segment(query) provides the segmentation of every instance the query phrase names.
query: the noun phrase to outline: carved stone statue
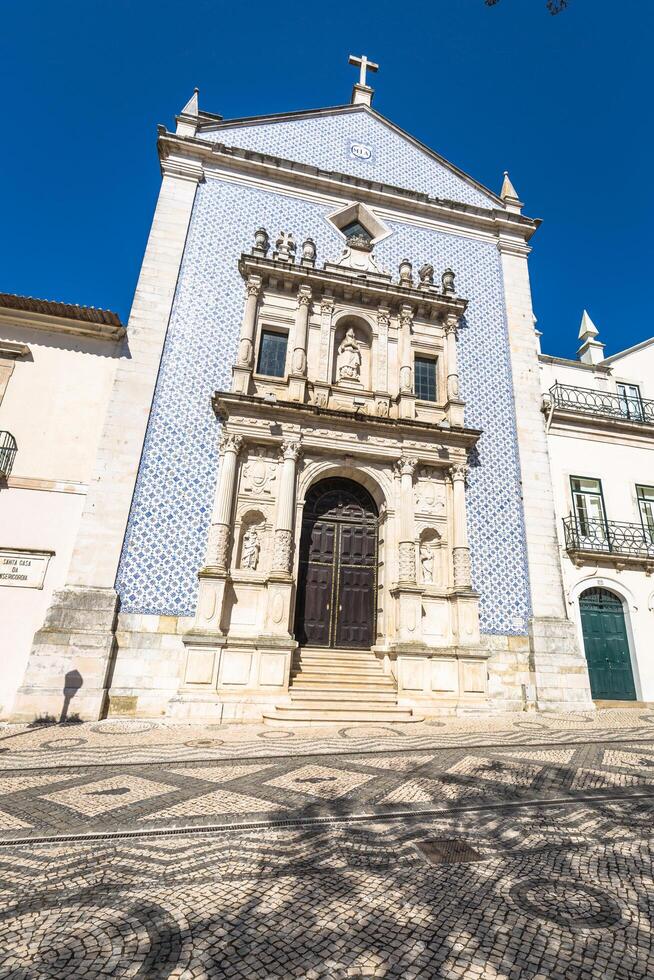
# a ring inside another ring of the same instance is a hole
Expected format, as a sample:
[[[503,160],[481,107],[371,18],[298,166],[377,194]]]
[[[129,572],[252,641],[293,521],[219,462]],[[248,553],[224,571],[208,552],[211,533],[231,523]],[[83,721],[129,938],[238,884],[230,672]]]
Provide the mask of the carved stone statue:
[[[243,538],[241,558],[241,567],[256,570],[258,563],[261,546],[259,528],[252,526],[245,533]]]
[[[357,340],[354,330],[351,326],[347,331],[338,349],[338,356],[337,367],[338,379],[342,381],[360,381],[361,369],[361,352],[359,343]]]
[[[432,584],[434,580],[434,553],[432,548],[428,543],[424,542],[420,546],[420,561],[422,580],[423,584]]]

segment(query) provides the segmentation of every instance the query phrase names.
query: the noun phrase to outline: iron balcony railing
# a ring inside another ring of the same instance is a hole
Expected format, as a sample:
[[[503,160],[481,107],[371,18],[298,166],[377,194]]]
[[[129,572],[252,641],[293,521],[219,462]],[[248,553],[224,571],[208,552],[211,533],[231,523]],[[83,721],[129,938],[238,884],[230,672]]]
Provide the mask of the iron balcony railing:
[[[635,396],[625,396],[614,393],[579,387],[556,384],[550,388],[553,407],[589,415],[609,417],[644,424],[654,424],[654,400],[648,400]]]
[[[591,552],[638,558],[654,558],[654,528],[646,527],[638,523],[621,522],[577,517],[572,515],[563,519],[566,551],[571,552]]]
[[[17,444],[13,435],[7,431],[0,430],[0,478],[5,478],[10,475],[17,450]]]

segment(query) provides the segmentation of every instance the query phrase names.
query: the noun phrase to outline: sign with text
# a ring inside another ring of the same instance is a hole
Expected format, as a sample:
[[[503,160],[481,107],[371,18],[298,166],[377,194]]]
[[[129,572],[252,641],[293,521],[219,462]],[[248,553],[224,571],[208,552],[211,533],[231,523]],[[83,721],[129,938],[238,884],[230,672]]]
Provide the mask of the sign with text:
[[[0,587],[42,588],[49,561],[52,556],[52,552],[43,552],[0,549]]]

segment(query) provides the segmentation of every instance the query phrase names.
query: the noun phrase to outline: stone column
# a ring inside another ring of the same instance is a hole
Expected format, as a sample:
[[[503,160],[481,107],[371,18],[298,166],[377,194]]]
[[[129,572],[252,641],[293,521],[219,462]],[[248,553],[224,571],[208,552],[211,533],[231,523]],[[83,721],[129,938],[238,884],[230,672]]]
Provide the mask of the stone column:
[[[447,396],[449,411],[449,421],[452,426],[463,426],[464,422],[463,408],[464,404],[460,397],[458,366],[458,359],[457,342],[459,319],[455,314],[448,314],[444,326],[446,338],[447,376]]]
[[[413,477],[417,464],[417,459],[413,458],[403,457],[396,465],[401,481],[401,487],[399,521],[399,579],[400,583],[416,584],[416,560],[414,514],[414,500]]]
[[[308,327],[312,299],[312,293],[309,286],[301,285],[298,290],[294,332],[294,347],[292,359],[292,368],[290,388],[290,396],[293,401],[304,401],[306,386],[307,364]]]
[[[242,436],[224,433],[221,440],[220,451],[221,460],[219,472],[219,480],[214,505],[213,518],[209,533],[206,560],[206,565],[222,572],[227,572],[232,512],[236,486],[237,459],[243,443]]]
[[[254,338],[257,316],[258,301],[261,290],[261,277],[254,275],[250,275],[246,283],[246,303],[241,328],[237,362],[233,369],[233,390],[240,393],[247,393],[253,368]]]
[[[400,326],[400,370],[399,374],[400,410],[400,418],[415,418],[415,396],[413,382],[413,364],[411,339],[413,320],[412,308],[408,304],[403,304],[400,310],[399,318]]]
[[[468,544],[465,496],[465,483],[468,467],[466,463],[458,462],[452,465],[450,473],[453,489],[453,551],[454,585],[455,589],[472,589],[470,556]]]
[[[410,646],[413,650],[422,645],[422,596],[424,589],[416,582],[416,547],[415,538],[413,477],[417,464],[417,458],[402,457],[396,464],[396,472],[400,477],[398,564],[398,582],[391,590],[391,595],[396,599],[397,605],[396,617],[398,640],[403,647]]]
[[[390,309],[382,304],[378,309],[377,314],[378,335],[377,372],[377,388],[380,393],[386,393],[388,390],[388,334],[390,323]]]
[[[274,544],[274,548],[272,569],[273,573],[291,574],[292,566],[295,497],[296,465],[300,454],[301,448],[299,441],[284,441],[281,448],[281,473],[278,490],[278,504]]]

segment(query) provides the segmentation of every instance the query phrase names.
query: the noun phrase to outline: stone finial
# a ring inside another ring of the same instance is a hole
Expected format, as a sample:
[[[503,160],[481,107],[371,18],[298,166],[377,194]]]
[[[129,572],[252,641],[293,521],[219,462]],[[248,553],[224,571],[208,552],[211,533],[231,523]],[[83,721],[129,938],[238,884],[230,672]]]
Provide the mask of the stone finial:
[[[455,281],[455,273],[448,267],[443,273],[441,278],[442,286],[442,290],[445,295],[449,295],[456,296]]]
[[[504,171],[504,177],[500,195],[508,210],[516,213],[520,213],[523,206],[509,176],[508,171]]]
[[[401,260],[399,267],[399,281],[401,285],[409,286],[413,286],[412,263],[407,259],[405,258]]]
[[[418,272],[421,287],[432,287],[434,284],[434,268],[432,264],[427,263],[422,265]]]
[[[273,258],[279,261],[287,262],[291,263],[295,261],[296,244],[292,233],[288,233],[281,231],[276,241],[276,251],[273,252]]]
[[[199,113],[199,105],[198,101],[199,93],[199,89],[196,87],[191,97],[182,109],[180,114],[193,116],[197,117]]]
[[[254,245],[252,249],[252,254],[257,256],[264,257],[267,255],[270,245],[270,240],[267,232],[264,227],[259,227],[254,234]]]
[[[176,131],[177,135],[194,137],[196,135],[199,121],[199,115],[198,96],[199,90],[195,88],[193,94],[184,106],[177,118],[177,126]]]
[[[314,267],[317,253],[315,241],[311,238],[307,238],[302,244],[301,265],[308,266]]]
[[[604,349],[605,345],[597,340],[599,332],[586,310],[584,310],[582,316],[578,338],[583,341],[578,350],[578,357],[582,362],[592,364],[600,363],[604,358]]]

